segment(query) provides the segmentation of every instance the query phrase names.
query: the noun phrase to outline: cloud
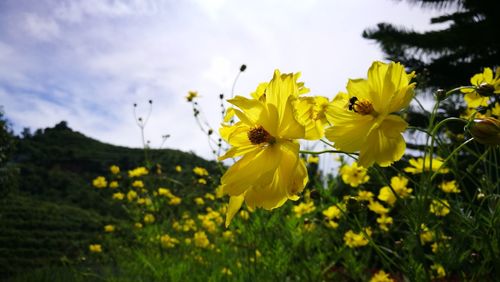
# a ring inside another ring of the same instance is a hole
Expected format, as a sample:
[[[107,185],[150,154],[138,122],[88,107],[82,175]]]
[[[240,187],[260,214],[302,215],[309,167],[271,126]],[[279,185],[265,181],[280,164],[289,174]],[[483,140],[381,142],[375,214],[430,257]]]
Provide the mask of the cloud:
[[[139,130],[135,124],[131,106],[137,102],[143,116],[148,109],[141,108],[149,99],[153,99],[153,111],[146,129],[146,135],[153,145],[161,143],[161,135],[171,134],[165,146],[198,153],[207,158],[213,158],[206,135],[197,129],[191,107],[183,98],[189,90],[199,91],[201,97],[199,102],[211,127],[217,129],[220,122],[219,94],[230,95],[233,81],[242,62],[248,65],[235,87],[236,94],[247,95],[261,82],[271,79],[274,68],[279,68],[284,72],[303,71],[302,79],[314,94],[332,96],[344,88],[348,78],[363,77],[372,60],[382,60],[382,54],[374,44],[359,37],[362,30],[381,21],[391,21],[421,28],[427,27],[429,11],[424,14],[392,1],[288,1],[256,1],[194,0],[190,1],[150,0],[117,0],[113,1],[91,0],[32,0],[22,5],[17,1],[7,1],[0,11],[0,64],[7,67],[0,68],[0,97],[8,118],[13,121],[18,131],[25,126],[35,128],[52,126],[61,120],[66,120],[73,128],[102,141],[120,145],[137,147],[141,145]]]

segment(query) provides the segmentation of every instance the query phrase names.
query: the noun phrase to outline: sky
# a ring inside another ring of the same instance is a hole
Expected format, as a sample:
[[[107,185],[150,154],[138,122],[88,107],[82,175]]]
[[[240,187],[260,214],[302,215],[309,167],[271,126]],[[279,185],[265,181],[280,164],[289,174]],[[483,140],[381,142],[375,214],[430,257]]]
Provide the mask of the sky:
[[[362,38],[362,31],[381,22],[393,23],[420,31],[443,28],[429,23],[431,18],[440,12],[393,0],[288,0],[247,1],[211,0],[1,0],[0,7],[0,104],[18,134],[25,126],[32,129],[51,127],[64,119],[72,129],[103,142],[130,147],[142,147],[141,134],[133,113],[133,104],[137,102],[136,117],[146,117],[149,110],[149,100],[153,101],[152,111],[145,129],[145,137],[154,149],[160,146],[163,135],[170,134],[163,147],[193,152],[208,159],[214,159],[206,135],[197,127],[190,104],[184,99],[189,91],[198,91],[198,102],[209,124],[217,131],[221,121],[219,93],[230,97],[233,83],[241,64],[247,64],[247,70],[241,74],[235,86],[235,95],[249,95],[260,82],[271,80],[274,69],[280,69],[283,73],[302,72],[301,79],[314,95],[333,96],[344,89],[348,79],[365,77],[371,62],[385,58],[376,43]]]

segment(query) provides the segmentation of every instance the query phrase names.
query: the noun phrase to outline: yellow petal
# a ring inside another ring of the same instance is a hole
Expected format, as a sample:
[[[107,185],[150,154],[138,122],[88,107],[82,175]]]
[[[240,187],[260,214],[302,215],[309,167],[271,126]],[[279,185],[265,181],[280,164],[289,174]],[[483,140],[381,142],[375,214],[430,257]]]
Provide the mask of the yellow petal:
[[[244,195],[241,195],[237,196],[231,196],[229,202],[229,204],[227,210],[225,223],[226,229],[230,224],[230,223],[235,214],[238,212],[241,207],[244,200]]]

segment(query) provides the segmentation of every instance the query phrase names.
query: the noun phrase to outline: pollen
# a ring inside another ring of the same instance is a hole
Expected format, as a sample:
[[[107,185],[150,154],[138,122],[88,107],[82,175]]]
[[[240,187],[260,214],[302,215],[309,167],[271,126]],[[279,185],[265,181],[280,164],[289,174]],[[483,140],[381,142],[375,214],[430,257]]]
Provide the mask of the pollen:
[[[350,100],[349,109],[359,114],[363,115],[367,115],[371,114],[375,111],[371,102],[367,100],[360,100],[353,96]]]
[[[272,144],[275,142],[275,138],[268,133],[262,126],[259,126],[252,129],[248,132],[248,138],[252,144],[257,145],[263,143],[267,143]]]

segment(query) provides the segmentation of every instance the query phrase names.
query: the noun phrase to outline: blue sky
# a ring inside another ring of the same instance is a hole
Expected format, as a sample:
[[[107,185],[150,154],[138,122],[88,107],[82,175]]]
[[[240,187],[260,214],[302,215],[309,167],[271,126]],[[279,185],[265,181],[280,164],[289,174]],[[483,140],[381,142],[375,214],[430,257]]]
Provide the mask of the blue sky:
[[[247,95],[262,81],[268,81],[276,67],[283,72],[302,72],[302,79],[315,95],[333,96],[344,88],[348,78],[365,77],[371,61],[384,59],[376,43],[361,38],[362,31],[381,22],[389,22],[420,30],[441,28],[429,24],[429,18],[439,12],[410,5],[403,1],[381,0],[341,0],[261,1],[196,0],[179,1],[163,0],[1,0],[0,8],[0,103],[18,133],[24,126],[33,129],[52,126],[62,120],[66,120],[72,128],[104,142],[133,147],[141,146],[140,132],[134,121],[132,105],[138,103],[138,113],[143,116],[147,111],[147,100],[154,100],[153,112],[146,128],[146,137],[154,148],[160,144],[162,135],[171,134],[164,146],[192,152],[208,158],[212,157],[204,134],[197,129],[190,106],[184,98],[189,90],[199,91],[201,105],[210,124],[217,130],[220,121],[218,94],[229,94],[233,80],[241,64],[249,66],[236,85],[236,94]]]

